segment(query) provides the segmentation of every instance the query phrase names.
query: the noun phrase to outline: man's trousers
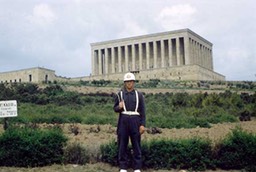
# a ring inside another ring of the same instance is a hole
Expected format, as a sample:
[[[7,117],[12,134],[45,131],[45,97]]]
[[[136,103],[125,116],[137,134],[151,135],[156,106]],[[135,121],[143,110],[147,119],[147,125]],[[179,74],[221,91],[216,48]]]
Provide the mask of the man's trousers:
[[[119,165],[120,169],[127,169],[129,164],[128,149],[129,138],[130,138],[132,146],[132,152],[133,162],[132,160],[133,165],[133,169],[141,169],[142,165],[141,143],[141,136],[139,131],[140,123],[140,117],[136,115],[126,115],[122,114],[119,119],[117,132],[118,136],[118,157]]]

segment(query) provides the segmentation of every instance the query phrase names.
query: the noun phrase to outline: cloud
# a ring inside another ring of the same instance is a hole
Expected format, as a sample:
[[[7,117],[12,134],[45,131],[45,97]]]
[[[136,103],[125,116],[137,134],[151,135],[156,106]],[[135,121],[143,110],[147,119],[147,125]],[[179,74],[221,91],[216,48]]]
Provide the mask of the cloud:
[[[142,28],[136,21],[129,19],[124,23],[124,27],[122,31],[119,32],[121,33],[117,34],[120,36],[117,36],[121,38],[125,37],[129,37],[143,35],[148,33],[146,29]]]
[[[169,7],[165,7],[160,11],[159,15],[155,18],[156,22],[160,23],[163,28],[167,30],[174,29],[186,28],[189,25],[194,22],[194,15],[196,14],[197,10],[189,4],[180,4],[173,6]]]
[[[49,5],[45,4],[37,4],[39,5],[35,5],[33,9],[33,14],[28,16],[27,19],[31,22],[37,24],[41,26],[46,26],[54,22],[57,18],[56,14],[53,11]]]
[[[225,75],[227,80],[251,80],[256,73],[255,73],[254,64],[256,64],[256,60],[250,50],[249,50],[245,47],[230,47],[227,51],[223,52],[220,56],[224,57],[223,58],[218,60],[217,64],[217,68],[222,71],[221,73]]]
[[[58,75],[70,77],[83,76],[88,76],[91,72],[91,54],[90,43],[148,34],[174,30],[179,29],[188,28],[213,43],[213,53],[214,71],[219,73],[225,75],[228,80],[245,80],[255,80],[255,76],[244,77],[255,71],[256,59],[255,57],[256,53],[255,43],[256,35],[253,31],[256,27],[254,20],[256,18],[255,11],[256,1],[252,0],[246,0],[240,1],[228,0],[224,1],[218,0],[214,1],[172,0],[165,1],[147,0],[138,1],[134,0],[124,1],[121,3],[117,0],[111,0],[107,1],[99,0],[64,0],[60,1],[44,0],[27,0],[26,2],[14,0],[4,1],[0,1],[0,72],[38,66],[43,66],[55,70]]]

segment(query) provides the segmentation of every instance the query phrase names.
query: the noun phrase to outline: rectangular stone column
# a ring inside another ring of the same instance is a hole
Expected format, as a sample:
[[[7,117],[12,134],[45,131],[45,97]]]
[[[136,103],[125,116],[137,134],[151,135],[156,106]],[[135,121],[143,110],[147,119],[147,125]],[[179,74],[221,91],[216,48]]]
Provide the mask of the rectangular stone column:
[[[198,60],[197,47],[197,43],[198,42],[194,41],[194,46],[193,44],[194,48],[194,55],[195,63],[198,64]]]
[[[184,44],[185,54],[184,53],[185,57],[185,63],[183,64],[187,65],[191,64],[190,55],[190,45],[189,38],[190,37],[186,36],[184,38],[184,42],[185,46]]]
[[[213,71],[214,65],[213,67],[213,62],[212,49],[210,49],[210,53],[211,63],[211,68]]]
[[[165,49],[164,40],[161,40],[160,44],[161,50],[161,67],[164,68],[166,66],[165,61]]]
[[[107,61],[109,61],[108,57],[109,59],[107,48],[105,48],[104,51],[104,60],[105,58],[104,63],[104,67],[105,65],[104,69],[105,67],[104,74],[108,74],[108,68],[109,62]]]
[[[209,62],[209,58],[208,47],[205,47],[205,52],[206,62],[206,66],[209,70],[210,69]]]
[[[125,71],[126,73],[129,69],[127,68],[129,68],[128,63],[128,45],[125,45]]]
[[[210,48],[206,49],[208,50],[207,53],[208,61],[208,65],[209,69],[213,70],[212,66],[213,68],[212,62],[211,53],[211,49]]]
[[[99,53],[98,60],[99,64],[98,62],[99,66],[98,65],[99,69],[98,67],[99,73],[97,74],[102,75],[102,68],[103,70],[102,63],[102,51],[103,50],[99,49]]]
[[[99,64],[99,60],[98,62],[99,58],[98,55],[99,57],[99,50],[96,51],[95,49],[96,53],[95,51],[96,55],[95,53],[95,60],[94,58],[95,64],[94,68],[95,66],[94,70],[96,75],[97,74],[98,76],[99,73],[99,69],[98,71],[99,67],[98,68]]]
[[[119,46],[118,49],[118,72],[121,72],[122,70],[122,59],[121,50],[121,46]]]
[[[150,53],[149,46],[149,42],[146,42],[146,69],[149,69],[150,67]]]
[[[143,64],[142,60],[143,56],[142,47],[142,43],[140,43],[138,44],[139,54],[139,70],[142,70],[142,62]]]
[[[173,65],[173,60],[172,62],[173,57],[173,53],[172,48],[173,44],[172,46],[172,40],[170,39],[168,39],[168,43],[169,47],[168,46],[169,50],[169,56],[168,54],[169,60],[169,67],[172,67]]]
[[[196,42],[196,55],[197,59],[196,57],[197,61],[197,64],[200,65],[200,55],[199,57],[200,51],[199,52],[200,49],[199,44],[200,43]]]
[[[157,68],[157,45],[156,41],[153,41],[153,53],[154,63],[153,68]]]
[[[205,50],[205,46],[203,44],[202,49],[202,58],[203,66],[206,67],[206,57]]]
[[[96,53],[94,49],[91,49],[91,64],[92,68],[91,66],[92,70],[92,75],[95,75],[96,74],[95,69],[96,62],[95,61],[95,55]]]
[[[211,64],[210,57],[210,50],[207,46],[206,51],[207,49],[207,68],[210,69],[211,69],[211,65],[210,62]]]
[[[199,53],[200,65],[203,66],[202,53],[202,46],[203,45],[199,44]]]
[[[210,62],[209,49],[210,48],[206,47],[206,51],[207,61],[207,68],[210,69]]]
[[[191,52],[192,58],[190,55],[190,57],[192,60],[191,64],[192,62],[192,64],[196,64],[195,57],[195,52],[194,41],[195,40],[191,39],[191,44],[190,49],[191,47]]]
[[[135,44],[133,44],[131,45],[132,53],[132,71],[135,71],[135,57],[136,59],[135,54]]]
[[[211,55],[210,51],[211,53],[210,48],[208,48],[207,57],[208,55],[208,65],[209,69],[213,70],[212,67],[211,61],[212,63],[211,59]]]
[[[112,69],[112,73],[115,73],[115,51],[113,46],[111,49],[111,63]]]
[[[176,52],[177,64],[178,66],[181,65],[180,52],[180,47],[179,38],[176,38]]]

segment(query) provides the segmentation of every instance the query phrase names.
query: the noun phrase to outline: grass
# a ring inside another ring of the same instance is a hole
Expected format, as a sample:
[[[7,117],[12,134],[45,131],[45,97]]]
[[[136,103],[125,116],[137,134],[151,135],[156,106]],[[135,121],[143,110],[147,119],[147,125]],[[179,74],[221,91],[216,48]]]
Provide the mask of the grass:
[[[20,103],[18,107],[18,117],[10,118],[10,121],[15,122],[27,123],[31,122],[40,123],[71,123],[94,124],[109,124],[113,126],[117,125],[118,114],[113,111],[113,102],[108,102],[106,103],[93,103],[82,105],[72,105],[60,106],[53,104],[42,105],[38,105],[31,103]],[[192,107],[182,108],[174,108],[172,107],[168,108],[164,107],[165,105],[159,99],[159,103],[150,103],[146,104],[146,123],[147,127],[177,128],[193,128],[198,126],[203,127],[209,127],[210,123],[235,122],[238,120],[234,115],[231,115],[227,112],[221,108],[204,108],[200,109]]]
[[[117,115],[113,110],[112,106],[109,104],[100,104],[96,106],[94,105],[87,105],[81,106],[83,105],[71,106],[59,106],[52,104],[42,105],[38,105],[30,103],[21,103],[18,107],[18,117],[10,119],[12,120],[10,121],[27,123],[29,122],[50,123],[55,121],[52,119],[60,120],[62,120],[58,122],[63,123],[72,123],[74,118],[78,120],[74,122],[77,122],[85,124],[110,124],[114,126],[116,125]]]

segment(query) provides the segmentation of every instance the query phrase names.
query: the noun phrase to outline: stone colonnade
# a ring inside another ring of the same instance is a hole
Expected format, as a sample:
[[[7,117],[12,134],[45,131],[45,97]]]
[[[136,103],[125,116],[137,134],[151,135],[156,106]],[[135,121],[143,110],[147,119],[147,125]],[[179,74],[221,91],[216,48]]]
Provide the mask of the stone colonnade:
[[[213,70],[212,51],[212,44],[189,29],[187,29],[154,34],[141,36],[108,41],[91,44],[92,64],[92,75],[102,75],[118,73],[122,73],[130,71],[138,71],[178,66],[189,65],[199,65],[207,69]]]

